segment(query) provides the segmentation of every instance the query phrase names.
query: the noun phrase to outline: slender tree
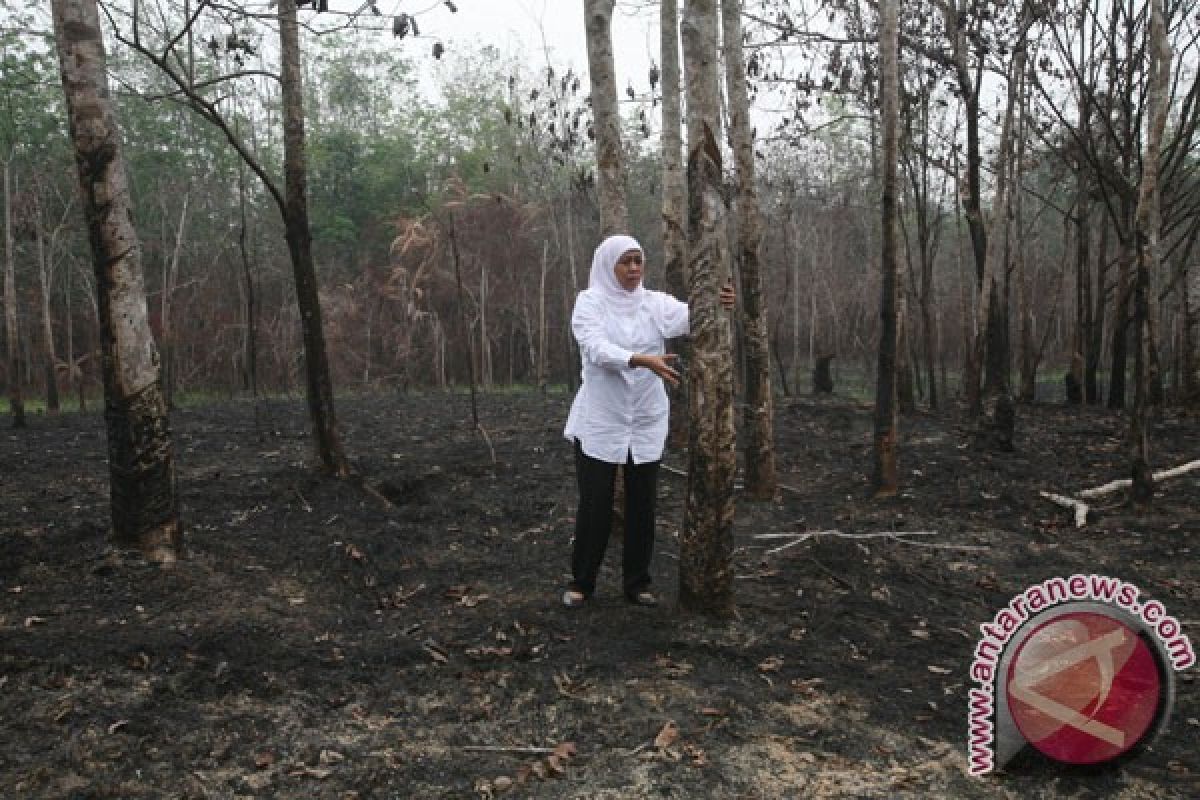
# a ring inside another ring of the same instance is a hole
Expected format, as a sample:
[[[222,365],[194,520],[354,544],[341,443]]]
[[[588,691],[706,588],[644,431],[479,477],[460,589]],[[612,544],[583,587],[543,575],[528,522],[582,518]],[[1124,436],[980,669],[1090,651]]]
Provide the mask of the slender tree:
[[[168,562],[177,559],[181,536],[170,430],[160,379],[158,354],[148,321],[140,242],[132,224],[131,203],[120,135],[107,86],[104,47],[95,0],[53,0],[52,7],[59,61],[95,273],[103,369],[113,538],[119,546],[136,548],[153,561]]]
[[[662,0],[660,7],[660,39],[662,114],[661,151],[662,165],[662,219],[664,274],[666,289],[678,299],[686,301],[688,292],[686,270],[686,184],[682,154],[681,81],[678,0]],[[685,383],[670,395],[670,431],[668,439],[672,446],[685,446],[687,439],[687,388]],[[682,338],[672,346],[686,358],[687,341]]]
[[[897,461],[898,435],[898,404],[896,359],[898,342],[896,297],[898,291],[897,280],[898,168],[897,147],[899,120],[898,32],[898,0],[881,0],[879,46],[880,50],[882,175],[881,284],[881,329],[878,355],[874,423],[874,451],[872,488],[877,496],[893,496],[898,490]]]
[[[148,59],[167,77],[196,113],[220,130],[232,147],[262,182],[281,212],[290,257],[303,342],[307,401],[317,457],[323,470],[337,476],[350,475],[350,467],[342,445],[335,412],[332,377],[327,353],[309,217],[304,98],[296,0],[279,0],[277,7],[281,67],[279,75],[283,129],[283,188],[255,155],[252,148],[239,136],[220,107],[220,99],[209,96],[211,89],[237,77],[237,73],[199,81],[188,65],[192,57],[191,50],[180,50],[203,10],[213,4],[208,0],[200,0],[185,24],[185,28],[169,38],[161,50],[142,37],[138,5],[134,6],[130,35],[118,31],[117,39]],[[226,48],[239,53],[249,45],[235,35],[226,39]]]
[[[737,174],[737,214],[738,256],[743,314],[743,351],[745,355],[744,391],[745,489],[749,496],[759,499],[772,499],[777,491],[773,437],[773,411],[766,300],[763,289],[763,262],[761,253],[763,220],[757,185],[754,149],[754,131],[751,126],[746,63],[744,55],[741,0],[722,0],[721,6],[727,95],[729,106],[730,131]]]
[[[596,148],[597,176],[602,235],[629,232],[629,216],[627,206],[614,59],[611,35],[611,25],[615,0],[584,0],[585,24]]]
[[[8,384],[9,403],[13,427],[21,428],[26,426],[26,421],[22,388],[15,263],[15,247],[13,233],[13,202],[12,175],[13,159],[11,154],[4,161],[2,168],[3,175],[4,225],[4,306],[6,353],[6,369]]]
[[[1136,251],[1136,270],[1134,280],[1134,336],[1135,348],[1134,405],[1130,420],[1132,488],[1131,495],[1136,505],[1148,505],[1153,498],[1154,480],[1149,461],[1149,407],[1151,398],[1154,337],[1153,333],[1154,277],[1159,267],[1160,194],[1159,163],[1168,110],[1167,97],[1171,80],[1172,53],[1166,31],[1164,0],[1151,0],[1146,51],[1148,61],[1147,78],[1147,133],[1135,221]]]
[[[689,0],[683,17],[682,34],[688,109],[688,271],[690,283],[691,357],[688,371],[689,393],[689,463],[686,505],[680,547],[680,601],[683,609],[716,616],[730,615],[733,609],[733,529],[736,462],[733,387],[732,335],[728,318],[720,311],[717,288],[728,281],[730,271],[725,232],[725,209],[722,189],[721,123],[716,0]]]

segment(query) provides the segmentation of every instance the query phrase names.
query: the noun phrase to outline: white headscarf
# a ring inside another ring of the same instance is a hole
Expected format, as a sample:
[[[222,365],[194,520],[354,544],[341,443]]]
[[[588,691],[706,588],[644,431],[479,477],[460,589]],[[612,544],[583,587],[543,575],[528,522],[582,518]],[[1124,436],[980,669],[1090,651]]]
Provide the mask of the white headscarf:
[[[641,304],[645,291],[642,284],[632,291],[624,289],[617,280],[614,269],[623,254],[631,250],[644,251],[636,239],[627,235],[614,235],[603,240],[594,253],[588,288],[596,291],[604,297],[607,306],[614,312],[622,316],[632,316]]]

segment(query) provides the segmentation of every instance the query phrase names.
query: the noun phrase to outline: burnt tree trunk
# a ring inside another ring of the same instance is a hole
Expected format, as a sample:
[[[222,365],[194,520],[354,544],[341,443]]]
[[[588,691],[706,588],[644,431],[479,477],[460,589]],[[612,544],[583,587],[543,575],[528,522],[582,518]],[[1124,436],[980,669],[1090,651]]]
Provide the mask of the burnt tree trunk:
[[[899,106],[898,67],[898,0],[882,0],[880,7],[881,20],[879,38],[880,57],[882,158],[881,299],[881,329],[878,353],[873,439],[872,491],[879,497],[894,496],[898,490],[897,458],[898,417],[897,350],[899,344],[897,311],[898,243],[898,176],[897,147]]]
[[[12,230],[13,220],[12,199],[14,193],[12,189],[12,155],[10,154],[3,164],[4,218],[5,230],[4,295],[5,338],[6,342],[6,372],[10,410],[13,428],[24,428],[26,424],[20,369],[19,331],[15,279],[15,248]]]
[[[714,616],[729,616],[734,609],[733,532],[736,449],[734,418],[732,338],[730,323],[718,304],[718,287],[729,280],[730,268],[725,236],[725,208],[722,190],[721,126],[720,122],[716,0],[693,0],[687,4],[682,26],[688,109],[688,195],[691,358],[687,378],[689,385],[689,463],[686,505],[680,547],[680,602],[683,609]]]
[[[305,123],[297,14],[295,0],[280,0],[278,8],[281,56],[281,92],[284,128],[284,213],[285,233],[292,264],[306,360],[307,397],[319,461],[324,470],[340,478],[351,472],[341,441],[335,414],[333,390],[324,336],[318,284],[312,250],[307,200],[307,171],[305,141]]]
[[[53,0],[52,7],[59,60],[96,278],[104,387],[113,540],[120,546],[136,548],[153,561],[168,562],[176,559],[182,542],[170,431],[160,380],[158,354],[148,321],[140,243],[132,223],[132,208],[119,133],[107,85],[104,48],[95,0]]]
[[[773,407],[766,298],[763,289],[763,267],[761,253],[763,222],[757,187],[754,151],[754,134],[751,126],[741,19],[742,3],[738,0],[721,0],[721,10],[730,129],[737,174],[737,223],[743,326],[745,408],[743,420],[745,443],[745,492],[754,499],[772,499],[777,492],[773,443]]]

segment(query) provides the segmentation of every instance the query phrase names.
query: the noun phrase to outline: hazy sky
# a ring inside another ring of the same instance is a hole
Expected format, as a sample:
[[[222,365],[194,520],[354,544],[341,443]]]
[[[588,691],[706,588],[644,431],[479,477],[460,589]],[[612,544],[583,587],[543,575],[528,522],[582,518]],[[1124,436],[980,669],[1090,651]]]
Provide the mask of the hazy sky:
[[[573,67],[577,73],[586,74],[587,62],[584,26],[583,0],[455,0],[458,11],[453,15],[439,5],[420,17],[423,35],[435,35],[450,45],[459,41],[465,48],[475,41],[497,46],[502,53],[519,55],[533,69],[545,67],[547,50],[556,69]],[[658,61],[659,39],[657,11],[645,8],[645,3],[618,2],[614,15],[613,36],[619,89],[623,89],[631,79],[641,92],[645,90],[650,61]]]

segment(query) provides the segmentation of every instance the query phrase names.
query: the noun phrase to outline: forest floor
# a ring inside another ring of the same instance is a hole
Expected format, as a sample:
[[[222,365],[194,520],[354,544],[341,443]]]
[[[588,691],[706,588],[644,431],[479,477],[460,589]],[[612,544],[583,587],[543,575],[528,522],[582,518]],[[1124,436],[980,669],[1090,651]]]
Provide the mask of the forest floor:
[[[954,414],[902,418],[902,495],[885,503],[867,500],[871,409],[841,398],[783,400],[777,410],[777,451],[784,492],[778,502],[737,504],[737,619],[717,623],[684,615],[674,606],[685,479],[664,472],[654,573],[663,606],[636,608],[621,600],[614,543],[595,599],[582,609],[561,607],[574,511],[571,450],[559,435],[569,396],[496,393],[480,397],[480,416],[495,453],[473,428],[465,395],[341,398],[338,412],[354,464],[395,506],[391,509],[351,483],[324,479],[313,472],[302,401],[230,402],[172,415],[188,554],[170,569],[111,553],[106,546],[107,480],[103,427],[98,415],[35,416],[29,429],[0,434],[0,794],[5,798],[465,798],[495,796],[546,798],[1018,798],[1051,797],[1193,798],[1200,795],[1200,698],[1193,670],[1178,674],[1176,703],[1166,733],[1137,756],[1105,770],[1068,770],[1024,754],[1008,772],[968,777],[965,739],[969,667],[980,630],[1016,593],[1047,578],[1081,572],[1118,576],[1156,598],[1200,640],[1200,472],[1164,482],[1153,512],[1136,517],[1114,496],[1083,530],[1037,492],[1070,493],[1126,476],[1125,419],[1108,411],[1021,406],[1016,452],[992,455],[974,447],[966,422]],[[1200,420],[1169,414],[1156,425],[1152,448],[1159,469],[1200,458]],[[788,540],[755,536],[833,529],[846,533],[937,532],[907,539],[817,537],[771,554]]]

